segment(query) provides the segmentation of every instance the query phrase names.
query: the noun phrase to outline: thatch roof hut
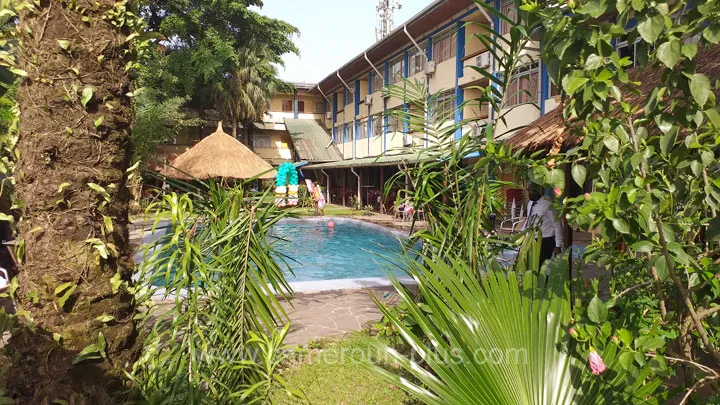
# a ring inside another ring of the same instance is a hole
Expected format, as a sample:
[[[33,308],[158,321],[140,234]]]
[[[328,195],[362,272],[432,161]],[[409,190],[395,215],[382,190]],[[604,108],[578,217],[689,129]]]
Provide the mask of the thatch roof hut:
[[[566,127],[581,126],[585,123],[577,119],[571,119],[566,122],[563,116],[563,108],[560,106],[536,120],[527,126],[506,137],[502,140],[516,148],[522,148],[530,151],[547,150],[554,154],[566,148],[575,146],[583,140]],[[643,114],[643,108],[653,88],[657,86],[662,80],[662,70],[652,67],[634,68],[629,71],[630,81],[642,82],[637,93],[623,91],[623,100],[631,105],[640,107],[635,115]],[[720,44],[706,49],[699,50],[695,60],[698,73],[703,73],[713,80],[720,74]]]
[[[196,178],[200,179],[217,178],[247,179],[256,177],[262,179],[270,179],[275,177],[276,172],[270,164],[252,152],[248,147],[229,135],[223,132],[221,121],[216,131],[176,158],[164,172],[166,176],[186,180]]]

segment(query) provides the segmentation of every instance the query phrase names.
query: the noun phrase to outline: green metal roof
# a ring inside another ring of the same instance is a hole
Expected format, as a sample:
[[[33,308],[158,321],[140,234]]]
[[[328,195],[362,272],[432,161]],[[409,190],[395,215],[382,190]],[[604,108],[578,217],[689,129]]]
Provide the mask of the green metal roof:
[[[303,167],[303,169],[332,169],[356,167],[389,166],[393,166],[403,162],[408,163],[415,163],[421,160],[421,157],[417,154],[400,154],[396,155],[384,155],[376,157],[370,157],[355,159],[349,159],[326,163],[312,164]]]
[[[334,162],[342,159],[342,155],[328,133],[318,121],[311,119],[284,119],[285,125],[292,140],[294,148],[300,160],[311,162]]]

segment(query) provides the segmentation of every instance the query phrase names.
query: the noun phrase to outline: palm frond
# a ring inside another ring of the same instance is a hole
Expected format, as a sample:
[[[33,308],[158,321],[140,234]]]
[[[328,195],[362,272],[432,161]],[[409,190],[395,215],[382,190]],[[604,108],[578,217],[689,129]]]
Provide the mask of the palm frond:
[[[649,395],[660,381],[648,379],[651,367],[647,364],[638,375],[629,375],[619,364],[616,345],[608,345],[602,354],[612,372],[599,377],[594,376],[568,346],[568,336],[565,330],[571,322],[570,299],[568,284],[567,257],[556,258],[540,271],[537,266],[537,241],[529,237],[513,271],[506,271],[497,260],[490,260],[483,271],[477,273],[462,256],[421,256],[408,259],[403,263],[417,283],[418,292],[424,302],[417,304],[414,296],[396,279],[392,280],[397,292],[422,333],[416,334],[392,311],[375,302],[413,350],[408,357],[378,342],[377,347],[393,358],[414,380],[409,380],[376,365],[365,363],[366,367],[426,404],[554,404],[635,403],[655,402]],[[425,305],[431,309],[422,310],[419,305]]]
[[[148,209],[171,221],[169,232],[147,247],[140,277],[142,296],[137,299],[146,302],[152,295],[172,299],[174,304],[171,310],[150,319],[147,326],[151,331],[146,340],[145,351],[134,370],[135,381],[145,396],[161,403],[187,403],[212,401],[220,403],[233,403],[237,395],[266,392],[258,387],[268,383],[261,366],[267,363],[257,357],[265,355],[255,343],[263,340],[257,337],[287,322],[287,316],[277,297],[291,298],[292,291],[266,237],[268,230],[284,216],[264,197],[249,200],[241,187],[226,188],[209,180],[193,198],[188,194],[169,194]]]

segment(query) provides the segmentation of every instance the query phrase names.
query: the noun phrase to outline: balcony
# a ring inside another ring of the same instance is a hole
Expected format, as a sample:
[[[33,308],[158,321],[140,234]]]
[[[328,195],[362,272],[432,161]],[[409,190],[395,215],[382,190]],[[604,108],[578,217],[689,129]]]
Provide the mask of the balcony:
[[[492,55],[487,51],[482,52],[467,56],[463,62],[463,77],[459,78],[458,81],[459,86],[463,87],[473,85],[488,85],[489,81],[487,78],[472,68],[472,66],[484,69],[488,72],[491,72],[492,66]]]
[[[271,119],[267,122],[278,124],[284,124],[284,119],[294,119],[294,112],[283,112],[271,111],[266,114]],[[299,113],[298,115],[298,119],[306,119],[325,120],[325,114]]]

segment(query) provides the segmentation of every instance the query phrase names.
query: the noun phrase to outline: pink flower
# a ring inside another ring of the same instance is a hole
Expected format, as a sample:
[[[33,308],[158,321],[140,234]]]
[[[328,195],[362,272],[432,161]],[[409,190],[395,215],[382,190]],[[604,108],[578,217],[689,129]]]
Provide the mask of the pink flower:
[[[576,330],[572,327],[570,327],[569,330],[569,332],[573,337],[577,338],[578,334]]]
[[[591,199],[591,195],[590,193],[586,193],[585,192],[584,197],[586,200],[590,200]]]
[[[588,358],[589,365],[593,374],[597,376],[604,372],[606,370],[606,366],[603,361],[602,357],[596,352],[594,348],[590,347],[590,352]]]
[[[555,188],[553,191],[556,197],[560,197],[562,194],[562,190],[559,188]]]
[[[611,341],[616,344],[619,344],[619,340],[616,336],[612,335],[614,336],[611,336]]]

